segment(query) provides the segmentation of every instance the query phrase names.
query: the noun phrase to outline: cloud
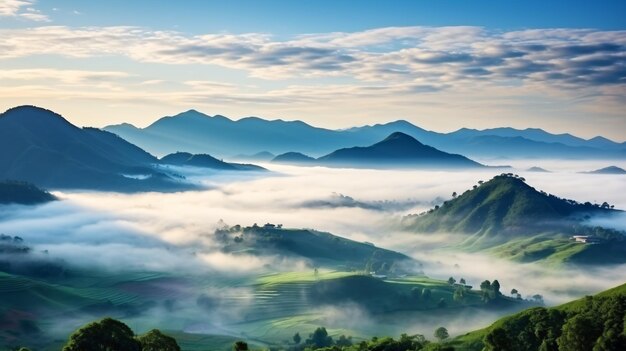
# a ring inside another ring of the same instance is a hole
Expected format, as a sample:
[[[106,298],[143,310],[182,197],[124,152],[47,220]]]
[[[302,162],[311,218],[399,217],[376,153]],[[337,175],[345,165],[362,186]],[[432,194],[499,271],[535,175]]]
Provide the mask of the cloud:
[[[50,22],[50,18],[39,10],[35,9],[33,6],[35,2],[34,0],[0,0],[0,17],[11,17],[22,18],[33,21],[40,22]]]
[[[74,28],[57,26],[25,29],[5,29],[0,44],[8,48],[0,55],[4,57],[20,57],[43,53],[74,57],[89,57],[107,55],[127,56],[140,62],[152,62],[168,64],[200,64],[215,65],[247,71],[251,76],[272,79],[300,77],[355,76],[362,80],[380,81],[391,79],[397,82],[420,81],[429,84],[441,84],[447,77],[454,76],[456,81],[472,80],[490,71],[490,80],[494,85],[513,78],[525,82],[537,82],[573,88],[594,85],[622,84],[626,75],[623,71],[625,36],[622,31],[562,30],[539,30],[515,32],[492,32],[476,27],[394,27],[351,33],[333,33],[303,36],[279,41],[268,35],[255,33],[187,35],[171,31],[154,31],[138,27],[92,27]],[[403,74],[380,74],[394,72],[394,67]],[[383,49],[371,46],[383,45]],[[574,68],[584,66],[584,70]]]
[[[131,75],[127,73],[118,71],[99,71],[77,70],[62,69],[40,68],[30,68],[28,69],[14,69],[0,70],[0,79],[11,80],[53,80],[64,83],[94,83],[103,81],[129,77]]]

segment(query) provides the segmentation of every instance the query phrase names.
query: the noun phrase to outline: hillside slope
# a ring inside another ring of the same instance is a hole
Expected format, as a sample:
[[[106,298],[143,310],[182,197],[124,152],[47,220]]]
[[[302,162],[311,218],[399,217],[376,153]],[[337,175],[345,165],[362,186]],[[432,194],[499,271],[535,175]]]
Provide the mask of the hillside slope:
[[[623,350],[626,345],[626,333],[624,327],[626,311],[626,283],[612,289],[605,291],[594,296],[590,296],[552,308],[531,308],[501,319],[486,328],[468,333],[455,339],[450,343],[459,351],[501,350],[514,351],[559,350]]]
[[[526,184],[524,179],[506,174],[502,174],[469,190],[455,198],[446,202],[441,206],[422,215],[416,215],[405,218],[405,223],[415,231],[426,232],[448,232],[472,234],[486,234],[492,236],[506,236],[531,235],[564,228],[580,222],[587,214],[611,214],[619,211],[586,203],[582,204],[572,200],[562,199],[538,190]]]
[[[618,210],[613,210],[609,204],[597,205],[560,198],[535,189],[525,183],[524,179],[510,174],[502,174],[489,181],[476,186],[457,197],[419,215],[410,215],[402,219],[403,228],[420,233],[459,233],[466,238],[456,244],[463,251],[485,251],[496,256],[520,262],[530,262],[542,260],[552,264],[617,264],[626,262],[626,235],[622,232],[609,228],[593,227],[587,226],[587,220],[593,216],[609,217],[623,212]],[[590,243],[573,240],[574,235],[592,238]]]
[[[153,170],[151,164],[157,162],[156,158],[134,145],[111,133],[91,128],[81,129],[71,124],[61,116],[51,111],[32,106],[20,106],[0,114],[0,179],[12,179],[29,182],[42,186],[54,188],[79,188],[132,191],[141,190],[160,190],[181,188],[181,184],[175,183],[167,176]],[[137,175],[143,176],[143,180],[133,178]]]

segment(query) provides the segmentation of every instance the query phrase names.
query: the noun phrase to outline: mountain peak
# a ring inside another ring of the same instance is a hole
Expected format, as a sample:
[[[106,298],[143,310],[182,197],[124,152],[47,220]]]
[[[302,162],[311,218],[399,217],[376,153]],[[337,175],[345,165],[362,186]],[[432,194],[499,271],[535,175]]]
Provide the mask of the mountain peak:
[[[402,132],[397,131],[391,134],[379,143],[383,143],[391,141],[395,141],[412,142],[421,144],[418,140],[411,136],[407,134]]]
[[[35,128],[45,130],[48,128],[79,129],[59,114],[50,110],[32,105],[23,105],[8,109],[4,113],[0,114],[0,119],[4,120],[5,122],[26,128]]]

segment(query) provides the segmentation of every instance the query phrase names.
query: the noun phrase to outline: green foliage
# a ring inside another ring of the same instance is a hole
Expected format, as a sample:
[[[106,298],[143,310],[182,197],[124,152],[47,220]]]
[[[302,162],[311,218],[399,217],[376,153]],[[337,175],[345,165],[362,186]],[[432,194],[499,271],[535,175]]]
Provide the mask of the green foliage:
[[[447,305],[447,303],[445,299],[444,298],[440,298],[440,299],[437,303],[437,307],[440,308],[445,308]]]
[[[626,314],[626,284],[593,297],[589,296],[585,298],[554,308],[535,307],[506,318],[501,319],[485,330],[470,333],[457,339],[454,343],[465,350],[480,350],[484,348],[488,350],[529,351],[554,351],[558,350],[567,351],[578,351],[586,350],[601,351],[626,350],[625,318]]]
[[[157,329],[153,329],[147,333],[137,338],[141,345],[141,351],[179,351],[181,350],[175,339],[169,336],[165,335]]]
[[[432,290],[428,288],[423,288],[422,291],[422,299],[425,301],[429,301],[432,295]]]
[[[142,347],[139,341],[135,339],[133,331],[125,324],[119,321],[109,318],[105,318],[100,321],[90,323],[74,332],[70,337],[68,343],[64,346],[63,351],[111,351],[115,350],[134,351],[141,351]]]
[[[245,351],[249,350],[248,345],[246,342],[240,341],[236,341],[233,346],[233,350],[236,351]]]
[[[306,340],[306,344],[314,348],[320,348],[332,346],[334,343],[333,339],[328,334],[326,328],[322,327],[318,327],[313,333],[308,336],[310,337]]]
[[[434,335],[439,341],[442,341],[448,338],[449,336],[449,334],[446,328],[444,327],[440,327],[435,330]]]
[[[513,347],[513,342],[509,338],[506,332],[503,328],[495,328],[486,336],[484,341],[486,350],[492,351],[511,350]]]
[[[298,332],[294,334],[293,339],[294,343],[296,344],[300,344],[301,340],[301,337],[299,333]]]

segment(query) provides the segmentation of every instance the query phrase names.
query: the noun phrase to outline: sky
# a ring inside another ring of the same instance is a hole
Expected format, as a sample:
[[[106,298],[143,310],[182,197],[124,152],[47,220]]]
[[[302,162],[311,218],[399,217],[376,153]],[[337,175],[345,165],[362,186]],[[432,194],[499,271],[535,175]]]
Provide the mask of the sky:
[[[301,120],[320,127],[341,128],[404,119],[426,129],[444,132],[466,127],[479,129],[504,126],[520,128],[539,127],[555,133],[567,132],[588,138],[600,135],[619,141],[626,140],[626,1],[620,1],[348,1],[147,1],[0,0],[0,111],[21,104],[39,105],[60,113],[76,125],[100,127],[125,122],[143,127],[163,116],[179,113],[193,108],[211,115],[220,114],[236,119],[248,116]]]

